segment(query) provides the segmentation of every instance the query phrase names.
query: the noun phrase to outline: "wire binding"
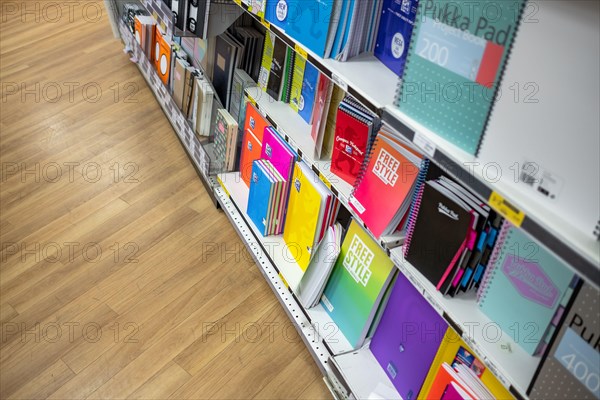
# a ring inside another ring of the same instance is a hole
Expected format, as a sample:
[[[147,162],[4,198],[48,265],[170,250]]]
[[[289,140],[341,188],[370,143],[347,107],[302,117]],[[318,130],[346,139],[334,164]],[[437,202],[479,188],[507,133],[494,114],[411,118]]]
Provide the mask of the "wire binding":
[[[505,250],[505,243],[508,236],[511,231],[511,226],[509,222],[505,220],[503,224],[488,263],[488,265],[483,277],[479,288],[477,292],[477,301],[480,305],[484,303],[487,292],[487,288],[490,283],[497,272],[498,266],[497,264],[501,254],[503,254]]]
[[[409,250],[421,202],[430,161],[428,158],[424,158],[421,165],[421,169],[417,177],[417,181],[414,194],[413,195],[412,203],[410,207],[407,228],[407,232],[404,247],[404,257],[406,258]]]
[[[404,81],[403,76],[405,76],[408,69],[415,45],[416,37],[415,33],[418,27],[417,24],[423,18],[419,18],[419,13],[421,10],[425,1],[420,1],[417,7],[416,17],[415,22],[413,29],[411,33],[411,37],[407,54],[407,57],[404,66],[402,75],[399,79],[397,85],[395,93],[394,106],[400,108],[403,84]]]

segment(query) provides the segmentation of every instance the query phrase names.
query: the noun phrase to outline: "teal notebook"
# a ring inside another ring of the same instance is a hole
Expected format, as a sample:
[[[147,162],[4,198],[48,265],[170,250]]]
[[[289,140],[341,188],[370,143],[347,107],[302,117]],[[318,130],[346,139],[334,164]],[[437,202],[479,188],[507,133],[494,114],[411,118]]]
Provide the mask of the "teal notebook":
[[[477,153],[494,98],[518,25],[525,0],[506,1],[484,0],[478,2],[450,0],[430,0],[419,2],[419,7],[399,93],[396,99],[396,106],[407,115],[437,134],[471,154]]]
[[[500,233],[490,260],[490,269],[486,272],[478,293],[478,301],[480,309],[509,336],[529,354],[536,355],[543,347],[541,340],[574,276],[570,268],[521,230],[505,221]]]
[[[341,251],[325,289],[321,301],[324,308],[354,348],[360,347],[364,341],[395,270],[392,261],[370,236],[356,221],[352,221],[342,245]]]

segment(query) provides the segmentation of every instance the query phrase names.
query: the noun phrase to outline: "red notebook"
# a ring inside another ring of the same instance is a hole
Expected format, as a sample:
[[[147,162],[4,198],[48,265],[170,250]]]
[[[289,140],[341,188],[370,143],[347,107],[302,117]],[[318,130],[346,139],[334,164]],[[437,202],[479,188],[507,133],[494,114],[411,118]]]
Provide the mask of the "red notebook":
[[[378,135],[373,147],[368,164],[364,172],[357,181],[353,195],[350,201],[351,207],[355,210],[372,233],[378,238],[383,234],[395,229],[408,210],[412,197],[412,192],[419,173],[419,168],[402,153],[400,145],[386,136]]]
[[[242,179],[249,188],[250,186],[250,181],[252,173],[252,166],[254,160],[260,159],[262,148],[262,142],[265,128],[270,125],[267,121],[249,101],[246,108],[246,115],[244,127],[244,133],[241,150],[240,163],[239,168]]]
[[[369,137],[371,127],[366,121],[357,116],[352,115],[340,107],[337,113],[335,134],[331,165],[331,172],[352,185],[358,176],[368,148]]]

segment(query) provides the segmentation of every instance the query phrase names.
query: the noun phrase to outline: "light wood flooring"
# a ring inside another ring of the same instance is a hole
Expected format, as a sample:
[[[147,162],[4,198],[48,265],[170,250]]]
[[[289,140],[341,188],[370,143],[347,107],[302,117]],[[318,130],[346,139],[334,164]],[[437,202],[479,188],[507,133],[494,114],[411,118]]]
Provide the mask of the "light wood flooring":
[[[215,398],[224,399],[322,399],[331,397],[316,365],[257,268],[244,251],[242,243],[222,212],[215,209],[163,113],[139,72],[122,51],[121,42],[113,38],[102,1],[77,2],[1,1],[0,55],[2,91],[0,103],[1,211],[0,228],[0,321],[3,327],[0,348],[0,398],[30,399]]]

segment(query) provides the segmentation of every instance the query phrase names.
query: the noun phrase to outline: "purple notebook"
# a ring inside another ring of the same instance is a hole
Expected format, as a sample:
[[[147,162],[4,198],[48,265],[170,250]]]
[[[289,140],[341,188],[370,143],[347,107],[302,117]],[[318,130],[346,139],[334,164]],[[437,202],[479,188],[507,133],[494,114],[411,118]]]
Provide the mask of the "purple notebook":
[[[370,349],[404,400],[411,400],[416,398],[426,377],[447,329],[447,325],[443,318],[435,311],[401,272],[396,281],[384,312],[371,342]]]

